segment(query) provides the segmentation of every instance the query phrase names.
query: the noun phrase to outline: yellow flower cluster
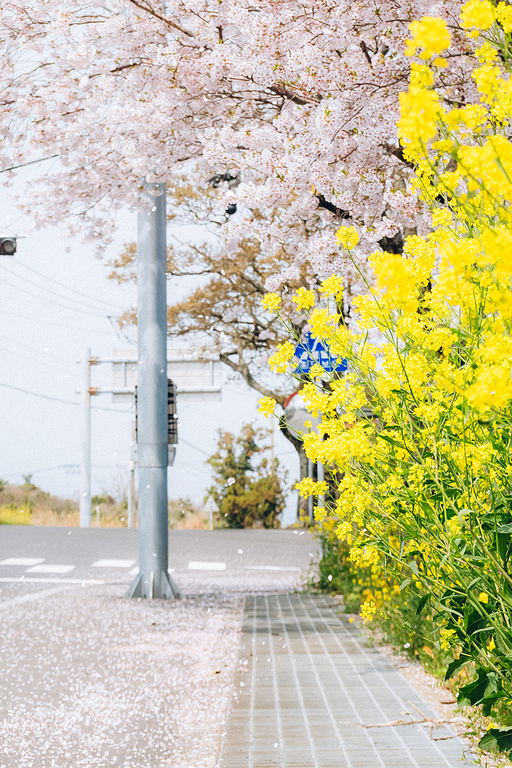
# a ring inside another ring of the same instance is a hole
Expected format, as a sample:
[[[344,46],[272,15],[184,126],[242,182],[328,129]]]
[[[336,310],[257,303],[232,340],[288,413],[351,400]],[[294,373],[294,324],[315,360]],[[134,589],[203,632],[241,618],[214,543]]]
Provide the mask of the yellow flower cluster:
[[[321,282],[320,291],[321,293],[328,296],[332,295],[339,299],[342,295],[343,289],[343,279],[339,276],[333,275]]]
[[[277,311],[280,307],[282,302],[281,299],[277,293],[268,293],[263,297],[261,301],[263,308],[272,311]]]
[[[376,604],[374,600],[370,600],[364,602],[361,607],[360,614],[362,619],[366,622],[371,621],[375,615],[377,610]]]
[[[420,20],[412,22],[409,27],[413,35],[413,39],[406,41],[406,56],[414,56],[419,47],[424,50],[419,54],[421,59],[428,59],[439,54],[449,47],[451,39],[446,22],[442,19],[433,17],[425,17]]]
[[[301,287],[292,297],[292,301],[296,304],[298,309],[308,309],[315,305],[315,296],[314,291]]]
[[[299,495],[305,498],[312,496],[319,496],[325,494],[328,490],[328,484],[324,481],[314,481],[308,477],[297,483],[296,482],[295,488],[299,491]]]
[[[357,232],[354,227],[350,226],[342,226],[336,233],[335,237],[337,241],[341,246],[346,248],[350,250],[354,248],[359,241],[359,236]]]
[[[495,6],[488,0],[469,0],[462,8],[460,18],[461,22],[461,26],[467,29],[476,28],[479,30],[486,30],[490,28],[495,21]]]
[[[269,360],[269,365],[272,370],[277,373],[282,373],[288,370],[289,362],[295,354],[295,345],[288,341],[279,345],[276,352]]]
[[[276,403],[275,399],[269,396],[261,398],[258,402],[258,409],[259,413],[263,414],[267,418],[273,415]]]
[[[349,563],[372,576],[360,614],[369,621],[389,596],[411,589],[417,597],[427,596],[440,617],[440,647],[448,652],[463,646],[466,656],[484,667],[492,654],[492,670],[499,669],[505,648],[512,659],[510,554],[504,539],[510,534],[510,478],[512,474],[512,150],[512,80],[508,33],[512,33],[512,8],[505,3],[471,0],[462,7],[461,27],[487,35],[478,49],[473,78],[478,90],[477,103],[456,106],[437,91],[439,56],[452,44],[445,20],[428,17],[411,24],[410,57],[418,52],[420,60],[412,63],[409,90],[400,96],[401,116],[397,129],[407,157],[415,163],[415,187],[432,211],[432,233],[407,237],[401,254],[378,251],[369,257],[375,277],[366,294],[354,300],[358,329],[347,330],[331,304],[315,306],[313,292],[302,289],[297,306],[310,311],[308,322],[312,336],[321,339],[334,357],[348,359],[350,374],[340,377],[315,364],[301,391],[308,410],[321,422],[301,436],[308,459],[324,464],[331,488],[307,478],[297,486],[302,496],[323,494],[328,500],[314,513],[319,524],[350,547]],[[320,297],[343,297],[342,279],[334,275],[319,285]],[[355,228],[342,226],[335,237],[350,252],[359,242]],[[464,635],[477,612],[483,628],[465,644]],[[508,667],[499,679],[510,697],[512,690]],[[449,599],[462,615],[460,620],[445,611]],[[274,365],[285,365],[284,350]]]

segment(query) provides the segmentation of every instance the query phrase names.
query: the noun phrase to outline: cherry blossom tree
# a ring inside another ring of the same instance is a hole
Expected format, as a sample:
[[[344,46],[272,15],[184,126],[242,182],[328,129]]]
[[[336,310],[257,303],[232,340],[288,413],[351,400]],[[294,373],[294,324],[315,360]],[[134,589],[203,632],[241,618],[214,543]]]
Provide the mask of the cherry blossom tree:
[[[454,40],[444,69],[439,69],[438,86],[454,103],[474,97],[470,74],[473,67],[472,45],[458,25],[459,0],[381,0],[311,0],[307,3],[291,0],[108,0],[103,4],[81,0],[30,0],[1,4],[0,17],[2,131],[1,160],[4,169],[41,157],[59,156],[61,162],[33,185],[32,196],[43,220],[68,220],[94,238],[107,238],[118,206],[138,205],[141,179],[170,179],[173,174],[187,172],[191,183],[208,191],[212,176],[217,178],[216,192],[225,208],[233,213],[223,229],[223,253],[235,253],[246,237],[256,238],[268,257],[289,265],[268,283],[271,288],[296,277],[307,260],[318,275],[349,270],[336,247],[334,232],[345,219],[356,225],[362,236],[361,253],[369,244],[400,251],[403,233],[426,226],[426,218],[408,184],[410,169],[395,138],[399,93],[406,88],[409,66],[404,47],[410,21],[427,14],[445,17]],[[304,238],[302,223],[312,235]]]

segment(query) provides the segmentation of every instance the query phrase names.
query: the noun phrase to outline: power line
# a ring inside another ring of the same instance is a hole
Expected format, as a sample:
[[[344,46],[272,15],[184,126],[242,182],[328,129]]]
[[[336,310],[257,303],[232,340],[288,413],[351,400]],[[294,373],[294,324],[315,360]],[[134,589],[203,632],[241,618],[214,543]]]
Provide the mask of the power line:
[[[70,401],[36,392],[0,382],[0,386],[8,389],[18,391],[26,394],[45,399],[75,406],[79,406],[82,404],[77,401]],[[132,411],[123,409],[116,409],[105,407],[93,408],[98,411],[106,411],[120,413],[133,413]]]
[[[17,260],[16,264],[51,283],[63,288],[82,297],[104,304],[109,307],[114,307],[118,309],[124,309],[119,305],[110,303],[87,294],[70,287],[54,279],[49,277],[27,265]]]
[[[32,345],[27,344],[23,342],[16,342],[16,347],[23,347],[33,351],[40,355],[45,355],[51,358],[57,360],[65,361],[68,365],[72,365],[75,361],[70,361],[69,359],[59,356],[54,355],[50,353],[40,349]],[[12,342],[12,337],[2,334],[0,334],[0,338]]]
[[[68,306],[52,300],[17,286],[9,282],[4,283],[14,289],[20,292],[35,298],[40,301],[48,303],[58,307],[62,309],[63,308],[67,310],[91,316],[100,317],[106,317],[105,313],[87,311],[82,309]]]
[[[183,443],[189,447],[190,447],[206,456],[210,457],[210,454],[185,440],[181,438],[179,438],[179,443]]]
[[[47,320],[37,317],[37,324],[41,323],[61,327],[73,331],[78,330],[85,331],[89,333],[93,333],[111,336],[110,331],[104,331],[67,324]],[[25,315],[0,308],[0,313],[9,315],[10,316],[18,317],[30,321],[34,326],[35,318],[31,317]]]
[[[24,355],[14,350],[7,347],[0,347],[0,349],[16,356],[22,359],[28,360],[33,363],[36,363],[60,372],[64,372],[65,374],[76,378],[76,374],[71,372],[70,370],[66,370],[63,366],[59,366],[53,365],[42,360],[38,360],[34,358],[27,355]]]
[[[76,401],[70,401],[55,397],[35,392],[11,385],[0,382],[0,386],[8,389],[18,391],[26,394],[45,399],[75,406],[79,406],[81,404]]]
[[[35,281],[18,274],[16,271],[11,270],[3,265],[3,270],[23,281],[32,285],[38,288],[65,300],[70,302],[72,301],[83,306],[96,311],[101,311],[101,308],[97,307],[77,299],[72,298],[65,296],[60,293],[49,288],[45,288]]]

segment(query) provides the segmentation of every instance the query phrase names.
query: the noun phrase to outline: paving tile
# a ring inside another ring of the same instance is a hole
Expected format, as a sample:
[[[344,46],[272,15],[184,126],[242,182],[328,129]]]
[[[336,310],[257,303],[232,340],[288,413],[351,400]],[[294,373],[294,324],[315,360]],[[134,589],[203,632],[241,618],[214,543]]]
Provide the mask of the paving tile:
[[[294,594],[252,595],[247,597],[240,656],[250,662],[235,676],[234,689],[238,695],[232,702],[218,768],[375,768],[464,768],[464,744],[457,738],[435,743],[420,726],[368,728],[362,726],[403,718],[406,712],[415,720],[418,714],[407,702],[412,702],[429,717],[433,712],[376,648],[370,648],[331,599],[320,595]],[[450,735],[449,729],[438,730],[433,734]]]

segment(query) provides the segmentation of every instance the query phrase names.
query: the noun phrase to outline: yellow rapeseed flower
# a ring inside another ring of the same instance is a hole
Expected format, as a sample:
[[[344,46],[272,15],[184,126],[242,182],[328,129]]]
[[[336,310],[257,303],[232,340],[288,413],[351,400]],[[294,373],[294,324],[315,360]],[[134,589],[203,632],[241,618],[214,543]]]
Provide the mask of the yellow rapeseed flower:
[[[261,398],[258,402],[258,412],[262,414],[267,418],[273,415],[276,402],[274,398],[268,396]]]
[[[406,56],[412,56],[416,54],[417,49],[424,49],[420,55],[420,58],[427,59],[439,54],[449,47],[451,40],[450,34],[447,27],[446,21],[437,17],[424,17],[420,20],[414,21],[408,26],[413,35],[413,40],[406,40]]]
[[[342,246],[350,250],[356,246],[359,241],[359,236],[357,232],[354,227],[350,226],[347,227],[343,226],[336,232],[335,236],[338,243]]]
[[[478,594],[478,600],[482,603],[487,604],[489,600],[488,596],[486,593],[482,592]]]
[[[315,296],[314,292],[303,287],[301,287],[292,297],[292,301],[296,304],[298,309],[309,309],[314,306],[315,302]]]
[[[460,17],[462,27],[466,29],[476,28],[480,30],[486,30],[491,27],[495,20],[495,8],[489,0],[470,0],[462,6]]]
[[[296,483],[295,488],[299,491],[299,495],[305,498],[312,496],[318,496],[324,494],[328,491],[328,486],[325,481],[317,482],[308,477]]]
[[[268,310],[273,311],[277,311],[281,304],[281,299],[277,293],[268,293],[262,298],[261,302],[263,307]]]
[[[512,30],[512,7],[507,3],[503,2],[499,2],[496,7],[495,11],[497,20],[500,24],[505,32],[506,33],[510,33]]]
[[[278,345],[277,351],[275,353],[269,360],[269,365],[272,370],[277,373],[282,373],[287,371],[289,362],[295,353],[295,345],[288,341]]]
[[[370,600],[364,602],[361,607],[360,614],[361,618],[366,622],[370,622],[373,618],[377,610],[376,604],[374,600]]]
[[[343,279],[339,276],[333,275],[321,282],[320,292],[325,295],[333,295],[337,297],[337,298],[342,295],[343,285]]]

